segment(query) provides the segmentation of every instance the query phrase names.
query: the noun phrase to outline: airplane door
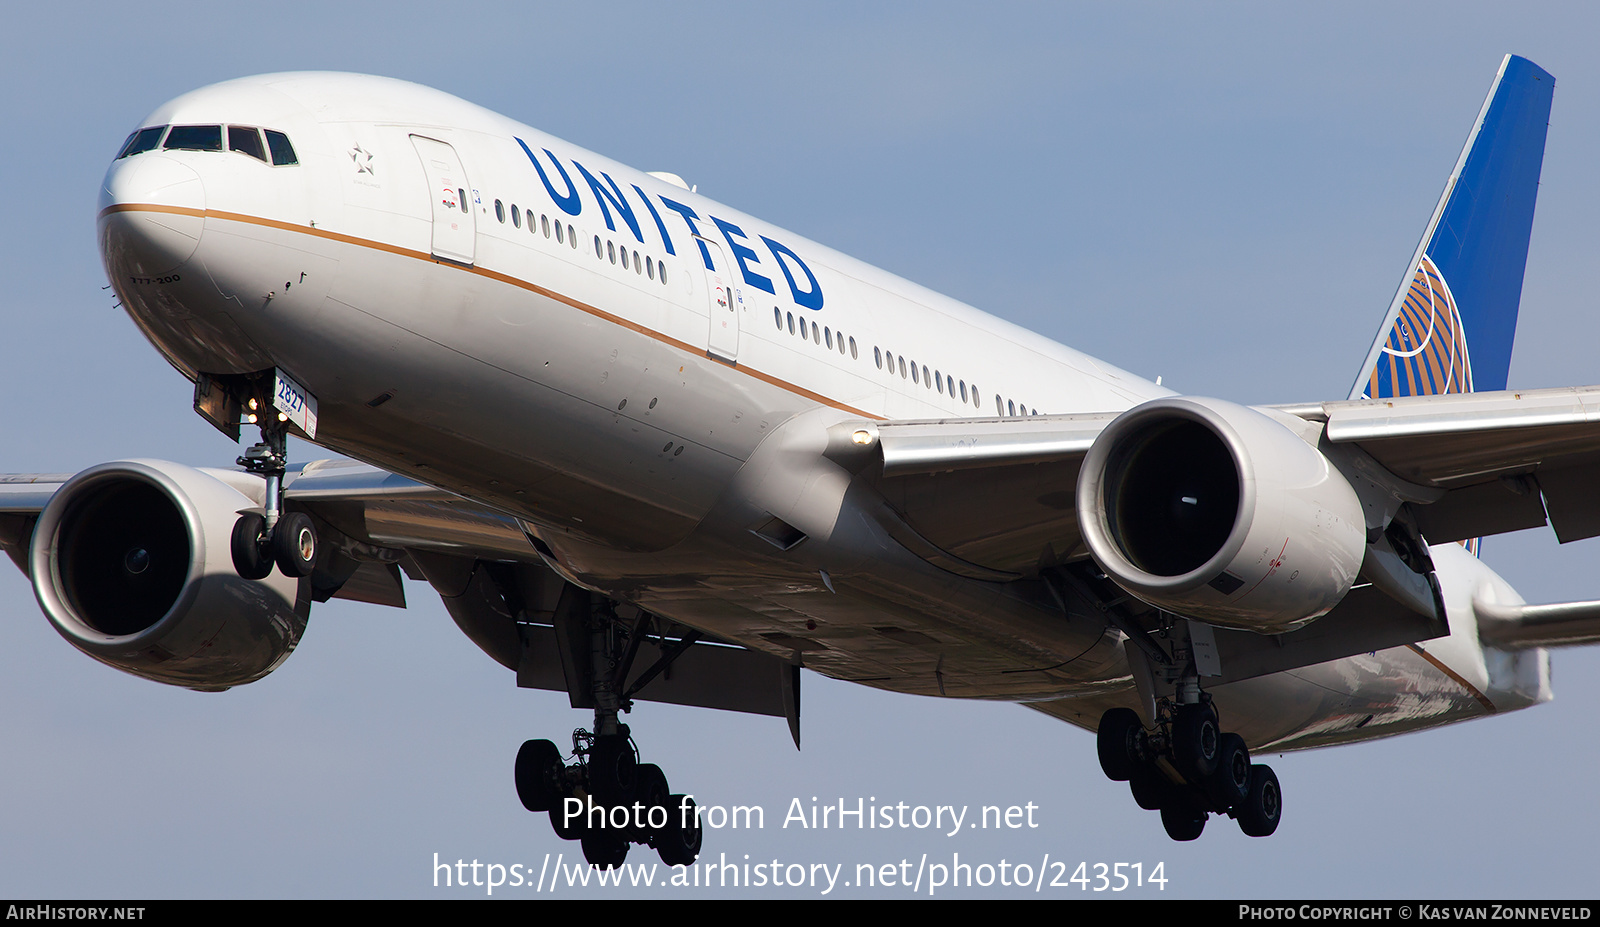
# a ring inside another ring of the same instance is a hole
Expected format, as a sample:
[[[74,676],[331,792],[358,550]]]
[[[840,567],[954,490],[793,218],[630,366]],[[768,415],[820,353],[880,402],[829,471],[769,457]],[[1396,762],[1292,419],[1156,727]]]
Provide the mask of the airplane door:
[[[696,240],[708,255],[715,266],[705,271],[709,302],[709,331],[707,352],[711,357],[733,364],[737,362],[742,297],[735,285],[723,252],[715,242],[696,236]]]
[[[475,215],[468,195],[471,188],[456,152],[450,144],[413,134],[411,140],[422,162],[429,187],[432,215],[432,253],[435,257],[470,266],[474,261],[475,237]]]

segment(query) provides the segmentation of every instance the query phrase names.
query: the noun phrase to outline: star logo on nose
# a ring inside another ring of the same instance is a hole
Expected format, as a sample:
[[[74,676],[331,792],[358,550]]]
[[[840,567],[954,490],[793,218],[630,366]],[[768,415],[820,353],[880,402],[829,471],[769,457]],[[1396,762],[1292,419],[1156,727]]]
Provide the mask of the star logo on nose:
[[[372,161],[374,156],[358,144],[348,152],[355,166],[358,173],[373,174]]]

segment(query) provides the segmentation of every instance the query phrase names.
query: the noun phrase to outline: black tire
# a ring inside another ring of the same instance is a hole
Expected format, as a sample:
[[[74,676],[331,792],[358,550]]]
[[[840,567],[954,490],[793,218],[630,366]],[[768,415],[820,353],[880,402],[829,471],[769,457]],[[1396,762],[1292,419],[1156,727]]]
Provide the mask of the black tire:
[[[1251,778],[1251,766],[1247,746],[1240,735],[1225,732],[1221,738],[1216,767],[1207,785],[1208,796],[1219,813],[1228,811],[1240,805],[1248,796]]]
[[[599,803],[608,806],[632,804],[637,781],[638,764],[632,744],[625,735],[605,735],[596,738],[588,759],[587,768],[589,791]]]
[[[623,865],[630,849],[628,841],[620,835],[610,831],[594,830],[581,837],[581,843],[585,859],[595,867],[603,869],[613,869]]]
[[[580,840],[588,831],[586,815],[574,818],[570,825],[565,823],[564,806],[567,802],[563,801],[549,811],[549,816],[552,828],[558,837],[564,840]]]
[[[269,575],[273,567],[273,561],[266,554],[260,542],[260,538],[265,526],[265,519],[259,515],[248,513],[239,517],[234,526],[231,538],[231,554],[236,571],[243,579],[260,580]]]
[[[549,740],[528,740],[520,747],[515,764],[515,782],[518,795],[525,808],[531,812],[545,812],[557,809],[562,797],[559,772],[564,769],[560,750]]]
[[[655,814],[657,820],[670,820],[671,812],[669,807],[670,789],[664,773],[657,764],[640,764],[637,769],[636,802],[642,807],[636,812],[641,820],[636,821],[636,840],[654,845],[656,833],[666,827],[665,822],[660,829],[649,824],[653,809],[661,809],[666,815]]]
[[[1143,732],[1144,726],[1136,712],[1126,708],[1114,708],[1105,712],[1101,717],[1097,733],[1097,748],[1100,765],[1105,775],[1113,781],[1128,781],[1138,761],[1137,739]]]
[[[1208,704],[1181,705],[1172,724],[1173,755],[1178,770],[1191,784],[1203,786],[1215,770],[1221,737],[1215,713]]]
[[[1242,832],[1251,837],[1266,837],[1274,833],[1281,819],[1282,805],[1281,791],[1278,780],[1271,767],[1263,764],[1256,764],[1251,767],[1250,785],[1246,798],[1235,811],[1235,816]]]
[[[1168,795],[1175,790],[1164,774],[1153,767],[1140,763],[1132,770],[1128,781],[1133,798],[1142,809],[1151,811],[1158,810],[1168,802]]]
[[[1168,836],[1175,841],[1191,841],[1197,839],[1203,831],[1207,817],[1206,812],[1195,807],[1192,803],[1186,801],[1172,803],[1161,807],[1161,819]]]
[[[662,862],[669,866],[691,866],[700,854],[703,834],[694,800],[686,795],[674,794],[669,797],[667,826],[657,835],[654,845]]]
[[[275,525],[270,542],[272,556],[280,571],[286,576],[297,578],[309,576],[315,568],[318,549],[318,543],[315,527],[308,516],[298,511],[283,514]]]

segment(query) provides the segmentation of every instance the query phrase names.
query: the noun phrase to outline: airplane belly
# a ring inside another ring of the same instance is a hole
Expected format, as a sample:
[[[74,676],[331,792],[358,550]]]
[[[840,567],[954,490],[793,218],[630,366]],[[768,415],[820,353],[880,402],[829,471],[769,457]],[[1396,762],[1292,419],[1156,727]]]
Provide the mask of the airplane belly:
[[[1128,673],[1119,638],[1099,615],[1065,615],[1040,582],[989,583],[941,569],[906,549],[873,517],[882,497],[831,461],[818,457],[836,411],[820,408],[791,418],[763,442],[730,480],[718,505],[683,543],[655,553],[627,552],[540,532],[569,578],[674,620],[841,679],[906,693],[1015,700],[1049,697],[1126,682]],[[781,535],[769,529],[776,518],[786,529]]]

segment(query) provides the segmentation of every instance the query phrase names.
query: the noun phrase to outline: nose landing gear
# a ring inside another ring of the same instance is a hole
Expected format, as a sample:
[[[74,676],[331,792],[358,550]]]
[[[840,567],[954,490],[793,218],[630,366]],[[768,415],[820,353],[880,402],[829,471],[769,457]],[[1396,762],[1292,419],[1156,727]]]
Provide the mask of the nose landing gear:
[[[283,480],[287,463],[286,447],[287,429],[283,422],[266,415],[267,420],[260,422],[261,442],[249,448],[236,462],[248,471],[265,477],[264,515],[249,513],[242,515],[235,524],[231,539],[231,553],[237,573],[245,579],[257,580],[265,578],[275,565],[287,577],[308,577],[315,567],[317,555],[317,535],[310,517],[300,512],[283,512]]]

